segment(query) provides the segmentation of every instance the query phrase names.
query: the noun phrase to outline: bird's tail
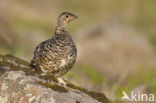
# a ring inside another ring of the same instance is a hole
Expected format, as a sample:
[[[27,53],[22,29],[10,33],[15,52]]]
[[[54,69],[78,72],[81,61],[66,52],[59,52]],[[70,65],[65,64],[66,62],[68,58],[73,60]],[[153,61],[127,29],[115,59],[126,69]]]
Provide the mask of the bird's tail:
[[[28,66],[32,69],[35,69],[36,67],[36,66],[33,60],[29,63],[31,64]]]

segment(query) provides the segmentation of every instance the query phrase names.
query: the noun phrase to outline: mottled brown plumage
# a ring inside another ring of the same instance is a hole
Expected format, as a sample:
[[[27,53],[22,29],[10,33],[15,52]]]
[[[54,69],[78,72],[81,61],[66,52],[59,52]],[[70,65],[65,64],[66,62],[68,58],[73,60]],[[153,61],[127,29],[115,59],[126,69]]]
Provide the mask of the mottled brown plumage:
[[[43,75],[50,74],[58,78],[62,76],[71,69],[76,60],[77,52],[76,46],[75,45],[69,33],[67,32],[66,27],[66,26],[68,23],[78,17],[73,14],[68,12],[64,12],[60,14],[57,20],[57,24],[55,33],[52,38],[49,39],[39,44],[36,48],[34,52],[34,55],[32,61],[31,59],[30,67],[35,69],[36,70],[41,70],[41,71]]]

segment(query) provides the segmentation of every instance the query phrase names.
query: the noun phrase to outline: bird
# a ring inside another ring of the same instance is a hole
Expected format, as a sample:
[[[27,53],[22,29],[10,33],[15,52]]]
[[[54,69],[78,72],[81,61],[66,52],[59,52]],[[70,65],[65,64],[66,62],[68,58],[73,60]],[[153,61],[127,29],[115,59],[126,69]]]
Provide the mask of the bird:
[[[44,75],[51,75],[55,77],[55,78],[59,78],[66,74],[73,66],[75,63],[77,56],[77,49],[75,44],[71,36],[67,30],[66,29],[67,24],[72,21],[78,18],[79,17],[74,14],[69,12],[63,12],[58,16],[57,20],[55,32],[53,36],[49,39],[40,43],[35,49],[34,52],[34,54],[29,66],[34,70],[37,71],[41,71],[41,74]]]

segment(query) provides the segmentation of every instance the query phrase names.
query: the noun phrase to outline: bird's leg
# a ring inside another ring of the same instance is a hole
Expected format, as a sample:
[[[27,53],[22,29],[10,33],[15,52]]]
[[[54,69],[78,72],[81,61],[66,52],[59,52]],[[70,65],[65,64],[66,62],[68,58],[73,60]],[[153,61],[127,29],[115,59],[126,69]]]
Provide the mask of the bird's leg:
[[[66,82],[61,78],[56,79],[58,80],[58,84],[59,83],[66,86]]]

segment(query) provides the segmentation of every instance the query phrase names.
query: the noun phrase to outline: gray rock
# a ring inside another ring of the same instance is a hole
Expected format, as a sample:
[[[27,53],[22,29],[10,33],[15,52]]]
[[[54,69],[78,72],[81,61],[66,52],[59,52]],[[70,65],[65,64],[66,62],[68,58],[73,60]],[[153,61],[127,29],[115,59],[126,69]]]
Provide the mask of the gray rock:
[[[110,101],[106,98],[104,94],[92,92],[82,88],[75,86],[72,84],[66,81],[67,82],[66,86],[62,85],[55,81],[50,82],[47,80],[39,78],[37,75],[32,76],[34,75],[31,74],[27,72],[31,70],[27,69],[28,65],[29,64],[24,61],[19,59],[12,56],[0,56],[0,103],[109,103]]]

